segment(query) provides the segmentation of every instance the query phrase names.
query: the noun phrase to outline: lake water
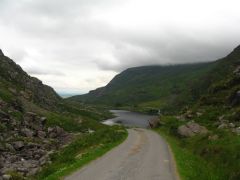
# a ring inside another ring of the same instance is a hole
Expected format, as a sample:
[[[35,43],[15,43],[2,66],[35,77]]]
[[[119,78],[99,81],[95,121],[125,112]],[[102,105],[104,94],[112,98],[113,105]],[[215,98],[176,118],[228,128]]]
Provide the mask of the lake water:
[[[121,110],[111,110],[111,112],[117,117],[103,121],[103,124],[109,125],[120,124],[129,127],[133,127],[148,128],[149,126],[149,120],[150,120],[156,117],[156,116],[147,115],[139,113],[127,111]]]

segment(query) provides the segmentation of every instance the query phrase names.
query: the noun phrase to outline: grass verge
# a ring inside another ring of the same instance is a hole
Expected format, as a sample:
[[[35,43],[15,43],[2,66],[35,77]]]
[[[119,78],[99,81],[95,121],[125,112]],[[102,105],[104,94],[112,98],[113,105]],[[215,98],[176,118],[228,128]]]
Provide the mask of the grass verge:
[[[91,161],[103,155],[111,149],[123,142],[127,136],[127,131],[120,127],[106,127],[99,130],[94,133],[90,134],[84,135],[78,138],[72,143],[60,151],[56,153],[51,156],[52,163],[44,168],[34,179],[49,180],[55,180],[68,175],[85,165]]]
[[[163,117],[164,121],[166,122],[165,126],[162,126],[156,129],[159,134],[166,139],[170,146],[174,155],[176,161],[177,169],[182,180],[224,180],[229,178],[226,175],[226,170],[223,169],[221,165],[217,164],[211,159],[205,159],[197,152],[196,148],[200,149],[206,145],[199,146],[199,143],[203,142],[206,142],[205,137],[196,137],[188,139],[181,138],[177,137],[172,127],[174,122],[174,126],[178,126],[175,120],[170,117]]]

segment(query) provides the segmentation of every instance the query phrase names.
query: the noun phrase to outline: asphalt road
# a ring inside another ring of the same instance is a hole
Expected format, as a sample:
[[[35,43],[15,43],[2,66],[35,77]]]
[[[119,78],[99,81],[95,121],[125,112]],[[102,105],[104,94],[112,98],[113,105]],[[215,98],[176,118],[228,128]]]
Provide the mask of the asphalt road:
[[[162,138],[156,133],[150,130],[138,128],[128,129],[129,135],[127,140],[117,147],[112,150],[102,157],[92,162],[78,171],[69,176],[64,179],[68,180],[174,180],[178,178],[176,174],[175,166],[170,152],[168,146]]]

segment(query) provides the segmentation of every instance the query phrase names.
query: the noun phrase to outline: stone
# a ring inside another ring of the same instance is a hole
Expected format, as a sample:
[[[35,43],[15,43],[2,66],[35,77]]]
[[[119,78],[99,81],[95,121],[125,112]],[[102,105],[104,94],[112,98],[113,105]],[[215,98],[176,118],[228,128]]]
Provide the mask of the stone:
[[[194,133],[205,134],[209,131],[203,126],[200,126],[200,125],[194,122],[188,122],[187,125],[187,127],[191,129]]]
[[[177,128],[179,129],[177,131],[179,135],[186,137],[190,137],[194,136],[194,133],[185,125],[183,125]]]
[[[194,136],[198,134],[202,134],[203,135],[208,133],[208,131],[206,127],[202,126],[197,123],[193,122],[188,122],[187,124],[180,126],[179,126],[177,131],[179,135],[180,135],[184,137],[190,137]]]
[[[6,144],[6,149],[7,149],[11,152],[15,152],[15,150],[13,146],[11,144],[7,143]]]
[[[94,130],[90,129],[88,129],[88,133],[91,134],[95,132]]]
[[[197,117],[199,117],[203,115],[203,113],[199,112],[196,113]]]
[[[42,166],[48,162],[49,161],[49,157],[50,156],[46,155],[42,157],[41,157],[39,161],[40,165]]]
[[[229,123],[229,127],[232,128],[236,127],[235,126],[235,124],[233,123]]]
[[[5,148],[3,144],[1,142],[0,144],[0,151],[5,151]]]
[[[219,125],[218,128],[219,129],[224,129],[228,128],[228,125],[224,123],[223,123]]]
[[[46,125],[47,119],[46,117],[42,117],[41,116],[40,121],[42,125]]]
[[[236,127],[238,128],[235,128],[234,132],[238,135],[240,135],[240,127]]]
[[[30,169],[27,175],[30,176],[32,176],[36,174],[40,171],[40,168],[34,168]]]
[[[24,145],[23,141],[17,141],[13,143],[13,146],[15,150],[21,150],[24,146]]]
[[[10,119],[8,118],[10,118],[8,114],[0,110],[0,118]]]
[[[46,137],[46,133],[43,131],[38,131],[38,133],[37,133],[39,138],[45,139],[44,138]]]
[[[55,129],[56,134],[59,136],[63,135],[64,133],[65,135],[65,130],[64,132],[63,128],[61,128],[58,126],[56,126]]]
[[[214,141],[220,138],[219,137],[218,135],[212,135],[208,137],[209,140]]]
[[[21,130],[21,133],[25,136],[31,138],[32,138],[34,134],[33,131],[29,130],[31,129],[25,128]]]
[[[157,118],[153,118],[148,121],[149,123],[149,127],[152,128],[156,128],[159,124],[159,118],[155,117]]]
[[[240,90],[239,90],[235,92],[234,96],[231,97],[230,102],[231,100],[231,105],[234,106],[239,104],[240,102]]]
[[[12,176],[7,174],[6,174],[2,176],[3,180],[8,180],[12,179]]]
[[[51,132],[49,135],[50,138],[56,138],[57,136],[58,135],[54,132]]]

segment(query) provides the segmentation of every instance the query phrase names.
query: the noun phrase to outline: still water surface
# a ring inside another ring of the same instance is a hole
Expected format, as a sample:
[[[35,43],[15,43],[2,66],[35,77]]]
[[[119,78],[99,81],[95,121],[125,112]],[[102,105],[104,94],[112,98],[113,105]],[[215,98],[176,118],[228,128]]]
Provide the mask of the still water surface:
[[[147,115],[139,113],[122,110],[111,110],[111,112],[117,117],[103,121],[103,125],[104,124],[108,125],[121,124],[125,126],[132,127],[136,127],[145,128],[149,127],[149,120],[153,119],[156,116]]]

